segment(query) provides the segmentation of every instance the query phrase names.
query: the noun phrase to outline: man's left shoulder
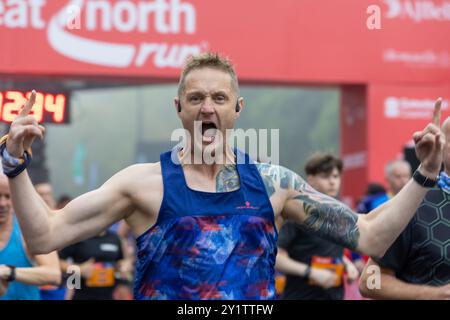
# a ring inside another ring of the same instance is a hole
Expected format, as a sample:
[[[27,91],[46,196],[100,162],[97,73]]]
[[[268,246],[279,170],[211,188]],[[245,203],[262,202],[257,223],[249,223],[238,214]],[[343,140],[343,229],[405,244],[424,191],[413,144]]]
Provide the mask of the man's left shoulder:
[[[255,165],[261,175],[272,176],[276,176],[283,172],[290,170],[286,168],[279,165],[272,164],[270,163],[258,162],[254,162]]]

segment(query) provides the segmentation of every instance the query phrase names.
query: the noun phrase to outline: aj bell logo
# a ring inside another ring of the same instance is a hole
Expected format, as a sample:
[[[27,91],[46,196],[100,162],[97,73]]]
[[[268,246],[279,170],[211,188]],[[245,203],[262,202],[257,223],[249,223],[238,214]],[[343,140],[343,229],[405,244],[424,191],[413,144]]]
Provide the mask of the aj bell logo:
[[[412,20],[417,23],[427,20],[444,21],[450,21],[450,1],[441,1],[440,3],[430,0],[383,0],[389,8],[385,16],[390,19],[401,18],[407,18]]]
[[[251,206],[251,203],[248,201],[246,201],[245,204],[245,206],[239,206],[235,208],[238,209],[247,209],[258,210],[260,207]]]

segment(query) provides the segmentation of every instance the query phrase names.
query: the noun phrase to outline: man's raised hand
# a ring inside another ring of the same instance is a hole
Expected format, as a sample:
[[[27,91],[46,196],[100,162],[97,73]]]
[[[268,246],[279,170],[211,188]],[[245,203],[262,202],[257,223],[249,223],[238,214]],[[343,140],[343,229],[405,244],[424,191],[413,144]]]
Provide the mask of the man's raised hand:
[[[29,149],[32,143],[36,137],[43,138],[45,132],[45,128],[37,123],[35,117],[29,114],[36,100],[36,93],[34,89],[29,98],[14,121],[11,124],[6,145],[8,153],[14,157],[18,158],[22,157],[24,151]]]
[[[439,98],[436,102],[434,108],[432,122],[427,125],[424,130],[420,131],[414,133],[413,137],[415,144],[415,149],[417,157],[421,163],[421,172],[431,178],[436,178],[440,169],[442,161],[442,150],[444,143],[444,138],[440,128],[440,122],[442,98]]]

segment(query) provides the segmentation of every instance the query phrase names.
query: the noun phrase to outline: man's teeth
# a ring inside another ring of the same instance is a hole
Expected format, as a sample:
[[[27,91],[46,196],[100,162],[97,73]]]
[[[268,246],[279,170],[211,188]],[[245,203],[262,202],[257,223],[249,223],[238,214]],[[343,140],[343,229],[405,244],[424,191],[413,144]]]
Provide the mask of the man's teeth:
[[[208,142],[209,143],[214,141],[215,137],[216,136],[203,136],[203,140],[204,142]]]
[[[203,134],[203,136],[207,137],[211,137],[216,135],[216,133],[217,129],[210,128],[210,129],[205,130]]]

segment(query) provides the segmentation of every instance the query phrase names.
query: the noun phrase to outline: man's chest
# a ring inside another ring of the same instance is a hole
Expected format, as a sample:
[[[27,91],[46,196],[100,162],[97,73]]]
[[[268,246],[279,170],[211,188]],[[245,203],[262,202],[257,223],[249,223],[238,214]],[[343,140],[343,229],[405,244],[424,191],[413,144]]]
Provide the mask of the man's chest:
[[[179,195],[179,198],[175,197],[174,201],[184,202],[186,198],[186,193],[194,191],[207,192],[211,192],[211,188],[203,189],[208,186],[211,187],[211,184],[201,183],[197,178],[188,180],[186,185],[182,186],[172,185],[166,181],[165,185],[161,176],[159,179],[153,179],[146,182],[148,183],[140,183],[131,194],[132,200],[136,209],[131,216],[127,218],[127,221],[133,229],[134,233],[138,235],[143,233],[157,221],[163,201],[167,201],[164,196],[165,192]],[[284,195],[280,192],[274,192],[269,198],[265,197],[263,202],[268,200],[271,206],[275,218],[279,216],[283,208],[284,200]],[[233,186],[224,190],[221,189],[219,192],[233,192],[238,193],[241,186],[241,181],[233,182]],[[245,206],[247,202],[245,201],[242,203],[237,203],[235,207],[240,207]],[[218,202],[214,203],[219,208],[225,204]],[[261,201],[261,197],[258,199]]]

